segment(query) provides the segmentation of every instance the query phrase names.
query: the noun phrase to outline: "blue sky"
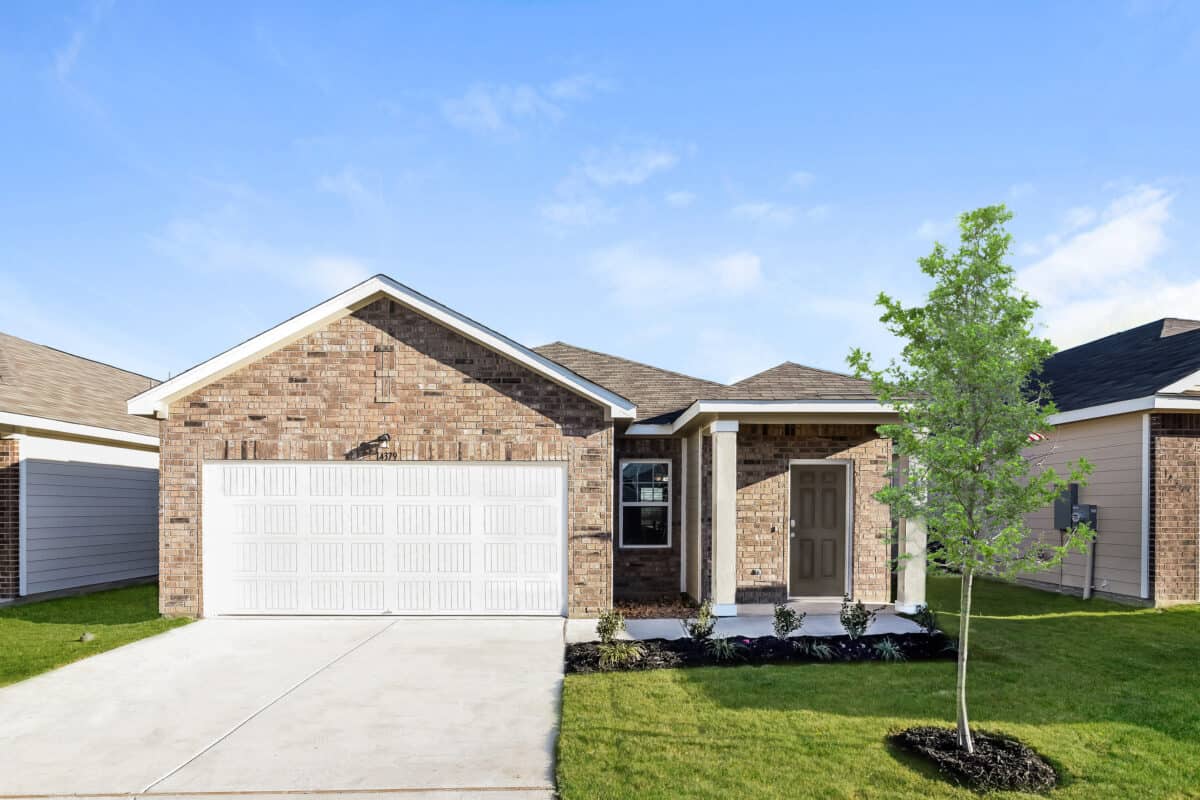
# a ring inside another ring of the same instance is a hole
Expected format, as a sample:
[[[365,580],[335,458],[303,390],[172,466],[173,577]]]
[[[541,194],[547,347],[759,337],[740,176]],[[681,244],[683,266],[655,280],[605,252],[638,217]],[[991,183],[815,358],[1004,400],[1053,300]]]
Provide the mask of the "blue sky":
[[[840,370],[852,345],[892,352],[871,302],[880,289],[916,301],[923,287],[915,262],[938,239],[952,239],[957,212],[1002,201],[1016,213],[1014,267],[1039,301],[1046,333],[1062,346],[1161,316],[1200,316],[1200,3],[1170,2],[972,4],[628,4],[162,3],[0,4],[0,330],[160,377],[184,369],[376,272],[383,272],[529,345],[561,340],[726,382],[787,360]]]

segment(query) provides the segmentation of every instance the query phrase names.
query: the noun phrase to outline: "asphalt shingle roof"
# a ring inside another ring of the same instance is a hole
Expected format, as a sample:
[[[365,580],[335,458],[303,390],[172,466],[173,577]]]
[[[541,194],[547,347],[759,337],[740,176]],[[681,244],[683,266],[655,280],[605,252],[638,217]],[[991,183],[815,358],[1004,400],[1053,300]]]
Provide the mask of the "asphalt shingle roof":
[[[0,411],[45,418],[152,436],[158,436],[158,423],[152,420],[126,414],[126,399],[158,383],[154,379],[5,334],[0,333]]]
[[[868,382],[846,375],[787,362],[730,385],[721,384],[559,342],[533,348],[540,354],[635,403],[639,421],[650,423],[669,423],[696,400],[765,400],[874,399]]]
[[[1200,321],[1166,318],[1061,351],[1046,361],[1042,376],[1060,412],[1149,396],[1200,369]]]

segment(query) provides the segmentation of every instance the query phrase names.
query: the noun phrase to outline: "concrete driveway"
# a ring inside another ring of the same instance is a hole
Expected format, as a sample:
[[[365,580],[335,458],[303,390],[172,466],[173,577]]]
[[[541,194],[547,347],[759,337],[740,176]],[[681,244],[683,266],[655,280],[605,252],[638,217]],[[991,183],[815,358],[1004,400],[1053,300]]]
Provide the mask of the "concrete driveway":
[[[203,620],[0,690],[0,796],[107,795],[186,796],[288,793],[289,800],[311,794],[322,797],[484,798],[491,800],[538,800],[553,797],[553,760],[562,676],[563,620],[556,619],[231,619]]]

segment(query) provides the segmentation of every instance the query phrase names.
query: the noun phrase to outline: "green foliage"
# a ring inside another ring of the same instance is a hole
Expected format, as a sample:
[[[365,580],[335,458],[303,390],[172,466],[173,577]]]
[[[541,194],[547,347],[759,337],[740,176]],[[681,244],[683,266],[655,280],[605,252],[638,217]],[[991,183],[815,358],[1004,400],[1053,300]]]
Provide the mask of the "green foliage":
[[[615,608],[600,614],[596,624],[596,631],[601,643],[612,643],[618,634],[626,630],[624,615]]]
[[[922,605],[915,614],[912,615],[912,619],[928,634],[934,634],[940,631],[939,621],[936,612],[928,605]]]
[[[806,612],[798,612],[785,603],[775,604],[774,611],[774,620],[773,624],[776,637],[784,640],[792,633],[801,629],[806,616]]]
[[[832,647],[824,642],[813,640],[807,640],[801,646],[804,653],[821,661],[828,662],[833,660],[834,656],[834,651]]]
[[[705,649],[719,661],[730,661],[741,657],[744,646],[732,639],[728,638],[710,638],[705,641]]]
[[[872,648],[881,660],[889,662],[901,662],[907,660],[901,648],[895,641],[890,638],[885,638],[876,642]]]
[[[693,620],[680,620],[682,627],[689,637],[697,641],[704,641],[710,638],[714,630],[717,618],[713,612],[711,600],[705,600],[697,611],[697,617]]]
[[[600,654],[599,663],[602,668],[626,667],[639,662],[644,656],[644,648],[639,642],[624,640],[610,640],[598,644],[598,649]]]
[[[907,307],[882,292],[877,301],[886,327],[904,343],[901,361],[882,369],[872,368],[870,355],[856,348],[848,360],[859,376],[869,378],[880,400],[895,406],[901,421],[880,427],[881,434],[891,439],[896,454],[907,461],[903,479],[876,494],[903,518],[925,518],[930,545],[940,550],[930,569],[1011,577],[1019,572],[1055,567],[1070,550],[1083,550],[1092,533],[1084,527],[1070,532],[1063,543],[1042,549],[1024,546],[1031,533],[1024,515],[1048,506],[1069,482],[1082,482],[1091,468],[1084,459],[1070,466],[1066,477],[1028,457],[1029,434],[1050,432],[1049,416],[1057,411],[1039,378],[1044,360],[1054,352],[1052,343],[1033,334],[1036,303],[1015,286],[1013,269],[1004,261],[1012,241],[1004,226],[1012,215],[1001,205],[978,209],[960,216],[961,246],[952,254],[940,243],[918,263],[934,284],[924,305]]]
[[[852,603],[848,595],[844,595],[839,615],[840,621],[848,636],[852,639],[857,639],[864,635],[871,624],[877,616],[877,612],[866,608],[862,601],[858,600]]]

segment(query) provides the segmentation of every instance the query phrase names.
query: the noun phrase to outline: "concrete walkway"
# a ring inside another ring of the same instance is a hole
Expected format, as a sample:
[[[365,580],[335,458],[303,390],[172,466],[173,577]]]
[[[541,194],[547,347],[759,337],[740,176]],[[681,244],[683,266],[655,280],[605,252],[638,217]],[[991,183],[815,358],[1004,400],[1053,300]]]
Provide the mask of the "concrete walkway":
[[[102,654],[0,690],[0,796],[110,795],[160,797],[286,794],[288,800],[309,796],[419,799],[548,800],[553,797],[553,762],[562,674],[562,619],[302,619],[206,620]]]
[[[771,606],[741,606],[737,617],[719,618],[713,634],[718,637],[744,636],[750,638],[774,635]],[[628,619],[626,623],[626,633],[623,638],[643,640],[650,639],[678,639],[687,637],[678,619]],[[837,636],[845,634],[835,604],[824,604],[830,608],[815,611],[809,610],[800,630],[792,636]],[[917,633],[922,629],[911,620],[897,615],[890,607],[879,607],[876,619],[867,631],[868,635],[881,634]],[[565,638],[569,642],[597,641],[594,619],[568,619]]]

